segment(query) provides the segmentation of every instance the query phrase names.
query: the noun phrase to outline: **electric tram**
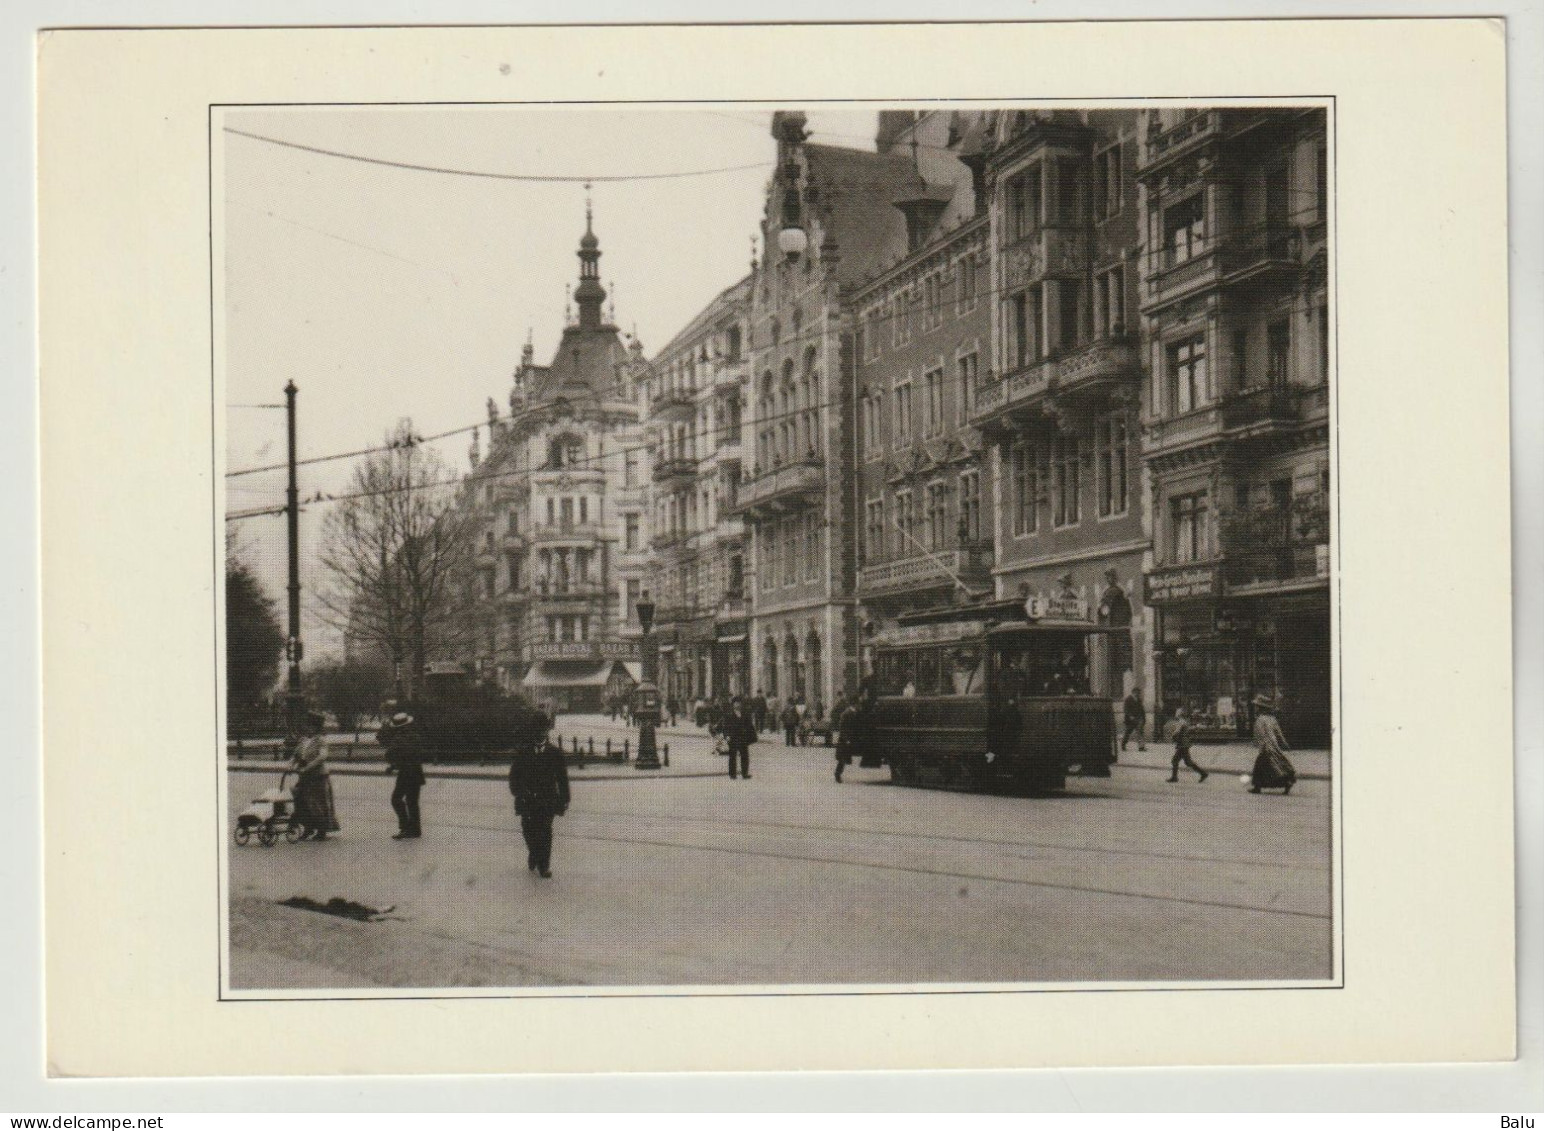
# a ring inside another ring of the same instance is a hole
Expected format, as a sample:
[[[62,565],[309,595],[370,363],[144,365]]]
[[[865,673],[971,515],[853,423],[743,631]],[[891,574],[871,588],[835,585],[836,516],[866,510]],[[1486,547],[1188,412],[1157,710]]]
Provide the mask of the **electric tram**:
[[[1092,624],[1084,600],[1066,596],[989,602],[901,616],[898,625],[873,637],[872,700],[866,711],[862,753],[889,765],[896,784],[965,790],[1001,789],[1038,794],[1062,790],[1069,773],[1107,777],[1117,756],[1115,700],[1120,696],[1119,675],[1113,671],[1114,637],[1129,630]]]

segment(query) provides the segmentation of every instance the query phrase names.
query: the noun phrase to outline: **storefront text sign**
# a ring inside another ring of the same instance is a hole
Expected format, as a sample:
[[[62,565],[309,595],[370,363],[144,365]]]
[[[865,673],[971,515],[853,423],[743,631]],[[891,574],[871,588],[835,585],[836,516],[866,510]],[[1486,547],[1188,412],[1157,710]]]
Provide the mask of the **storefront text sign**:
[[[594,660],[598,659],[637,660],[640,654],[637,642],[631,641],[571,641],[567,642],[544,642],[531,645],[531,660]]]
[[[1192,598],[1217,596],[1219,592],[1218,570],[1206,567],[1182,567],[1168,570],[1155,571],[1146,575],[1146,600],[1149,604],[1174,601]]]

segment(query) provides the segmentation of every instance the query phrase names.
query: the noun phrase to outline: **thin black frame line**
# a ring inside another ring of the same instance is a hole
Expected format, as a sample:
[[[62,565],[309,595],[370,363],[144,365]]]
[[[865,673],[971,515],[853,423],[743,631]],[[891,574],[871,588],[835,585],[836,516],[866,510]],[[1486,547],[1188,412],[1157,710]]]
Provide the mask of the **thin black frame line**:
[[[1331,934],[1332,956],[1332,973],[1329,985],[1209,986],[1205,985],[1157,986],[1146,985],[1111,987],[1090,986],[1068,987],[1034,985],[1018,988],[944,989],[813,990],[809,991],[693,992],[612,994],[562,993],[512,993],[416,994],[324,997],[310,996],[281,998],[229,997],[224,984],[223,950],[229,917],[229,894],[225,887],[227,878],[219,867],[219,853],[216,854],[217,891],[224,909],[217,912],[217,923],[221,931],[217,961],[219,977],[216,1000],[222,1002],[262,1002],[267,1003],[333,1001],[363,1002],[374,1001],[486,1001],[490,1000],[515,1001],[524,999],[595,1000],[730,998],[917,996],[1016,995],[1047,993],[1135,993],[1196,992],[1212,993],[1329,990],[1346,989],[1345,970],[1346,938],[1344,900],[1344,883],[1336,885],[1337,871],[1344,864],[1344,834],[1337,839],[1332,836],[1332,858],[1330,863],[1331,903],[1337,913],[1331,916]],[[908,102],[941,105],[960,102],[999,102],[1005,104],[1021,102],[1075,102],[1081,104],[1126,101],[1145,104],[1208,101],[1209,95],[1148,97],[1080,98],[1063,97],[1010,99],[942,98],[858,98],[788,99],[772,101],[761,99],[682,99],[653,102],[638,99],[594,100],[435,102],[412,101],[363,103],[359,102],[325,103],[208,103],[206,113],[206,170],[209,204],[208,228],[210,273],[211,420],[216,410],[214,382],[215,378],[213,202],[214,109],[307,107],[318,106],[370,108],[382,107],[496,105],[509,106],[581,105],[607,106],[614,105],[715,105],[748,104],[799,105]],[[1327,114],[1327,147],[1333,150],[1338,144],[1338,95],[1278,95],[1267,98],[1219,98],[1211,100],[1213,105],[1244,104],[1282,105],[1281,98],[1322,102]],[[1335,526],[1337,547],[1342,529],[1341,523],[1339,462],[1340,428],[1339,403],[1339,312],[1337,308],[1333,346],[1334,364],[1333,401],[1334,407],[1332,428],[1336,441],[1331,461],[1335,474]],[[1332,730],[1331,765],[1333,772],[1338,753],[1343,748],[1344,716],[1344,667],[1337,647],[1331,650],[1331,658],[1335,665],[1341,724],[1339,730]],[[1332,773],[1331,811],[1340,817],[1340,828],[1344,832],[1344,792],[1339,773]],[[214,661],[216,693],[216,726],[219,727],[219,691],[220,659],[217,649]],[[219,797],[219,776],[226,758],[223,744],[216,734],[221,753],[216,760],[216,797]],[[1332,574],[1338,625],[1343,602],[1339,579]],[[1332,258],[1331,274],[1335,281],[1337,303],[1339,295],[1339,259],[1336,253]],[[211,436],[211,460],[212,482],[217,482],[218,456]],[[1334,212],[1332,248],[1338,250],[1338,206],[1332,205]],[[1330,194],[1338,202],[1339,161],[1336,153],[1335,175]],[[223,819],[216,806],[217,843],[223,851],[223,830],[217,829]],[[655,26],[646,24],[630,25],[521,25],[540,27],[573,26]],[[715,26],[784,26],[775,24],[761,25],[724,24]],[[219,518],[218,505],[211,503],[215,517]],[[972,23],[972,21],[934,21],[940,23]],[[1194,22],[1238,22],[1234,21],[1189,21]],[[220,527],[216,526],[213,533],[218,534]]]

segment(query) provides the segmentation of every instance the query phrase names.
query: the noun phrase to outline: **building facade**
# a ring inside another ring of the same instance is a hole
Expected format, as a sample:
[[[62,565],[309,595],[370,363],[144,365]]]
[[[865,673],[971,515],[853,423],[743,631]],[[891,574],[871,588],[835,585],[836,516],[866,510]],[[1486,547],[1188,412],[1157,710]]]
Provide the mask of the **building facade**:
[[[613,320],[601,313],[606,296],[599,277],[600,249],[588,214],[579,249],[580,275],[573,296],[577,313],[569,318],[550,365],[538,366],[528,342],[514,376],[506,419],[490,398],[487,455],[475,433],[461,503],[479,517],[473,562],[472,598],[481,629],[463,657],[489,679],[561,710],[599,710],[606,696],[627,690],[642,676],[634,607],[643,587],[648,541],[647,487],[651,459],[640,408],[644,369],[641,345],[624,341]]]
[[[1142,577],[1150,542],[1141,483],[1139,399],[1144,380],[1135,313],[1140,222],[1135,180],[1137,114],[1133,111],[1035,111],[994,111],[983,130],[977,159],[983,167],[990,223],[994,373],[972,405],[972,421],[984,432],[991,455],[996,579],[999,596],[1080,597],[1098,620],[1130,631],[1109,648],[1107,688],[1117,694],[1133,688],[1150,700],[1150,620],[1143,603]]]
[[[652,467],[652,548],[646,584],[656,603],[660,693],[680,703],[750,693],[749,611],[744,523],[736,511],[743,466],[742,428],[744,403],[749,389],[747,343],[750,282],[748,277],[722,292],[654,358],[648,369],[648,438],[655,455]]]
[[[858,514],[856,592],[860,607],[864,675],[872,670],[868,639],[900,614],[993,593],[994,533],[991,508],[991,480],[983,434],[971,421],[971,403],[991,370],[990,262],[987,213],[977,198],[978,180],[960,154],[981,123],[982,112],[933,111],[885,117],[879,139],[885,151],[906,155],[915,149],[920,183],[900,198],[873,203],[897,209],[905,219],[905,242],[886,250],[894,260],[851,291],[856,418],[854,459]]]
[[[1143,113],[1139,167],[1146,230],[1141,302],[1149,380],[1143,457],[1151,480],[1154,558],[1146,577],[1146,599],[1157,611],[1155,647],[1160,703],[1166,714],[1183,704],[1207,727],[1223,733],[1248,733],[1253,696],[1264,692],[1280,699],[1283,727],[1301,744],[1327,743],[1330,735],[1330,467],[1328,438],[1330,343],[1327,292],[1327,158],[1325,113],[1319,109],[1187,109]]]
[[[859,674],[858,621],[855,608],[856,496],[852,456],[856,432],[850,289],[881,268],[887,249],[906,246],[906,216],[889,203],[924,187],[911,157],[808,143],[803,114],[780,111],[772,117],[778,153],[762,226],[764,255],[752,277],[750,311],[750,372],[752,385],[745,436],[750,464],[733,510],[745,519],[753,574],[750,636],[753,690],[782,701],[802,699],[811,707],[831,707],[840,691],[855,689]]]

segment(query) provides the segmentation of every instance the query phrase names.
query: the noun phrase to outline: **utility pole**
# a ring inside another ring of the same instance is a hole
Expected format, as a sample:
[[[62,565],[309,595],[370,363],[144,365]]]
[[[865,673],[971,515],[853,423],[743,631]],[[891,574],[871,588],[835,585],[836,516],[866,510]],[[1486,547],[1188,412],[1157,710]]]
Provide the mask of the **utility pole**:
[[[297,387],[291,379],[285,386],[287,420],[288,480],[286,509],[288,533],[288,632],[286,640],[286,656],[288,663],[288,677],[286,699],[286,754],[292,757],[299,744],[304,724],[304,701],[301,685],[300,665],[302,650],[300,635],[299,532],[298,526],[299,512],[297,479],[296,406]]]

